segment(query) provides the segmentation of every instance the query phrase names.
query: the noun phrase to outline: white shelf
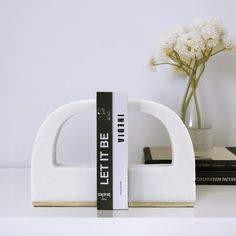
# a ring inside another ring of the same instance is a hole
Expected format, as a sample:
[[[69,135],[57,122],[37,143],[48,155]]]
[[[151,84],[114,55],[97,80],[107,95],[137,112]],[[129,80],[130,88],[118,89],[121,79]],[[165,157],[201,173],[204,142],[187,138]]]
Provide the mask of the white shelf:
[[[100,235],[104,230],[104,223],[106,223],[107,230],[111,229],[113,235],[121,235],[122,231],[122,224],[127,228],[124,233],[137,231],[136,235],[147,230],[159,229],[155,233],[165,229],[166,234],[185,227],[190,227],[192,224],[193,233],[201,233],[202,227],[194,229],[197,223],[209,226],[214,224],[214,230],[208,231],[212,233],[216,229],[215,235],[225,234],[234,230],[234,225],[236,214],[236,186],[197,186],[197,200],[195,208],[130,208],[129,210],[109,211],[99,211],[94,207],[32,207],[30,196],[30,169],[2,169],[0,171],[0,187],[1,191],[0,198],[0,231],[4,229],[4,235],[12,235],[7,233],[15,230],[19,230],[18,225],[21,229],[22,222],[29,226],[21,230],[26,230],[39,228],[40,234],[41,224],[46,224],[53,232],[61,227],[60,233],[64,232],[63,229],[71,230],[79,227],[81,230],[92,233],[97,226],[96,235]],[[222,221],[227,227],[221,232]],[[13,222],[16,227],[11,227]],[[170,224],[174,227],[169,228]],[[90,227],[91,223],[94,226]]]

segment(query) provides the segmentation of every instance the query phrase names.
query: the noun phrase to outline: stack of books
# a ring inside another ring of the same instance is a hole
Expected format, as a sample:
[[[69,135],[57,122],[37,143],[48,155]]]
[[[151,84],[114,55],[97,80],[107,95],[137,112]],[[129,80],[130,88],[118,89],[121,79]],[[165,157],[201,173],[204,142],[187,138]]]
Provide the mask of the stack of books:
[[[196,184],[201,185],[236,185],[236,147],[214,147],[209,157],[196,159]],[[145,164],[171,164],[172,160],[171,158],[172,154],[171,152],[171,148],[167,147],[146,147],[143,149],[144,153]]]

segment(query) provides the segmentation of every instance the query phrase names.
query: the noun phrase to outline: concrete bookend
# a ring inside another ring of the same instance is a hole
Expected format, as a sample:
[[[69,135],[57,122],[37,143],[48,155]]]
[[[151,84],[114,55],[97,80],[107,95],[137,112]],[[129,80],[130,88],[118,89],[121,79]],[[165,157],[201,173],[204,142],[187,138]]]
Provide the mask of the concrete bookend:
[[[196,194],[195,185],[195,164],[193,147],[190,137],[186,128],[179,117],[172,111],[168,108],[160,104],[149,101],[137,100],[139,101],[129,101],[129,109],[147,113],[156,117],[165,125],[170,137],[172,148],[172,163],[163,165],[162,164],[146,165],[142,164],[129,166],[129,206],[193,206],[195,201]],[[65,122],[72,116],[90,110],[96,110],[96,100],[84,100],[65,105],[52,112],[39,129],[34,145],[33,150],[31,168],[31,195],[33,206],[96,206],[96,170],[95,165],[65,166],[58,165],[56,161],[56,146],[59,133]]]

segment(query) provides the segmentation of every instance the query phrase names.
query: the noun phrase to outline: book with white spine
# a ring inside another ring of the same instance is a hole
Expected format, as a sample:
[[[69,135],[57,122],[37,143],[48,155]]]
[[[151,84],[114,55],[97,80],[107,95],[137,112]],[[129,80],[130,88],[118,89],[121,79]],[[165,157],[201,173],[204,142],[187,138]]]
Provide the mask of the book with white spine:
[[[113,209],[128,209],[128,108],[127,110],[128,97],[127,93],[121,92],[114,92],[113,95]]]

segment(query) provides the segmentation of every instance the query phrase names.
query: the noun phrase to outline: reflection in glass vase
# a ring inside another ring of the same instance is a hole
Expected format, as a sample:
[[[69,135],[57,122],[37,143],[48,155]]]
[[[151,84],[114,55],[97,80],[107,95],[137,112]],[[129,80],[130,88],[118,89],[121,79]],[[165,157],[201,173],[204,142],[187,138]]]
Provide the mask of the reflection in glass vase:
[[[198,80],[196,84],[191,83],[189,78],[189,86],[187,87],[188,91],[188,97],[184,98],[181,111],[181,117],[189,131],[193,144],[196,158],[206,158],[210,157],[213,145],[212,132],[212,125],[211,114],[210,109],[208,105],[207,96],[204,84],[204,80]]]

